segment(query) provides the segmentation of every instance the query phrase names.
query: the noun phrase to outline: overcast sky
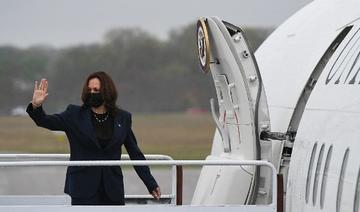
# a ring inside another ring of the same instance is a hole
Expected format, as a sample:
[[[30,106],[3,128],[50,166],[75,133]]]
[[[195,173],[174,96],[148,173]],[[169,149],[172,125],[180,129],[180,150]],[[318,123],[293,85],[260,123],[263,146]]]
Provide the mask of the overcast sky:
[[[169,31],[196,21],[199,16],[218,16],[227,21],[240,26],[277,26],[291,15],[311,1],[311,0],[224,0],[179,0],[175,1],[169,0],[54,0],[0,0],[0,25],[1,29],[0,40],[0,45],[9,44],[24,47],[36,44],[45,44],[60,47],[81,43],[88,43],[101,41],[105,32],[112,28],[123,27],[139,27],[162,39],[166,39]]]

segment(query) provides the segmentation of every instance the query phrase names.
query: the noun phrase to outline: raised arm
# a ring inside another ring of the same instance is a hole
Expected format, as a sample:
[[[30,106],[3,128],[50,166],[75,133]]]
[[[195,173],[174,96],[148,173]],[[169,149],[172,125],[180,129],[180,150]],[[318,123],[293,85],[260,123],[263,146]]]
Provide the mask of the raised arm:
[[[40,82],[36,81],[35,82],[33,97],[31,102],[28,106],[27,108],[27,112],[36,124],[38,126],[46,128],[50,130],[54,130],[65,131],[66,129],[66,123],[65,118],[69,110],[68,109],[62,113],[58,114],[48,115],[43,111],[42,105],[46,99],[48,95],[47,91],[48,89],[48,82],[46,79],[42,79]]]

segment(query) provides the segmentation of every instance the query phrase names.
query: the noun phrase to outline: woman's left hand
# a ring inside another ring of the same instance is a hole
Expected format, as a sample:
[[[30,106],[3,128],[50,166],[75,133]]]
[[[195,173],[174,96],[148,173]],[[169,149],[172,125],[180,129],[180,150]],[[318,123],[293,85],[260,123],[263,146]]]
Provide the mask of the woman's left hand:
[[[153,199],[159,200],[161,196],[161,194],[160,187],[156,187],[151,193],[151,195],[155,198]]]

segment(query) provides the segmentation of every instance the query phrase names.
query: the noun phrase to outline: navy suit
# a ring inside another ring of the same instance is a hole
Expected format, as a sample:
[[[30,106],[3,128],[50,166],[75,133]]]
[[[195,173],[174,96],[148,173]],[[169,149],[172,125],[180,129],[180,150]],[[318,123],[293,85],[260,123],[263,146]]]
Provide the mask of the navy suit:
[[[26,111],[38,126],[46,128],[50,130],[64,131],[68,138],[70,146],[70,160],[120,160],[121,156],[121,148],[123,144],[132,160],[145,160],[144,156],[137,145],[136,139],[131,128],[132,121],[130,113],[124,110],[119,110],[114,120],[114,127],[113,136],[107,146],[103,149],[100,145],[96,137],[94,129],[91,120],[91,112],[90,108],[73,105],[69,105],[65,111],[59,114],[47,115],[41,107],[34,109],[30,103]],[[67,169],[64,192],[68,194],[73,198],[87,198],[95,195],[101,181],[101,177],[103,177],[104,187],[107,194],[113,201],[124,201],[124,195],[123,176],[120,166],[116,166],[78,167],[74,166]],[[134,166],[135,170],[146,186],[149,192],[153,191],[158,185],[147,166]]]

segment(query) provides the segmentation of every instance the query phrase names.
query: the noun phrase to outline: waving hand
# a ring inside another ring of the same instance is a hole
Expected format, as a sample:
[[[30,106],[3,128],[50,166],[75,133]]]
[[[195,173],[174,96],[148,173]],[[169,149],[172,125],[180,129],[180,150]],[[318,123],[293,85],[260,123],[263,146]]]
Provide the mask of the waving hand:
[[[45,79],[41,79],[41,80],[38,86],[38,81],[35,81],[34,91],[33,96],[32,102],[31,102],[34,108],[41,106],[46,99],[48,95],[47,91],[48,87],[48,81]]]

